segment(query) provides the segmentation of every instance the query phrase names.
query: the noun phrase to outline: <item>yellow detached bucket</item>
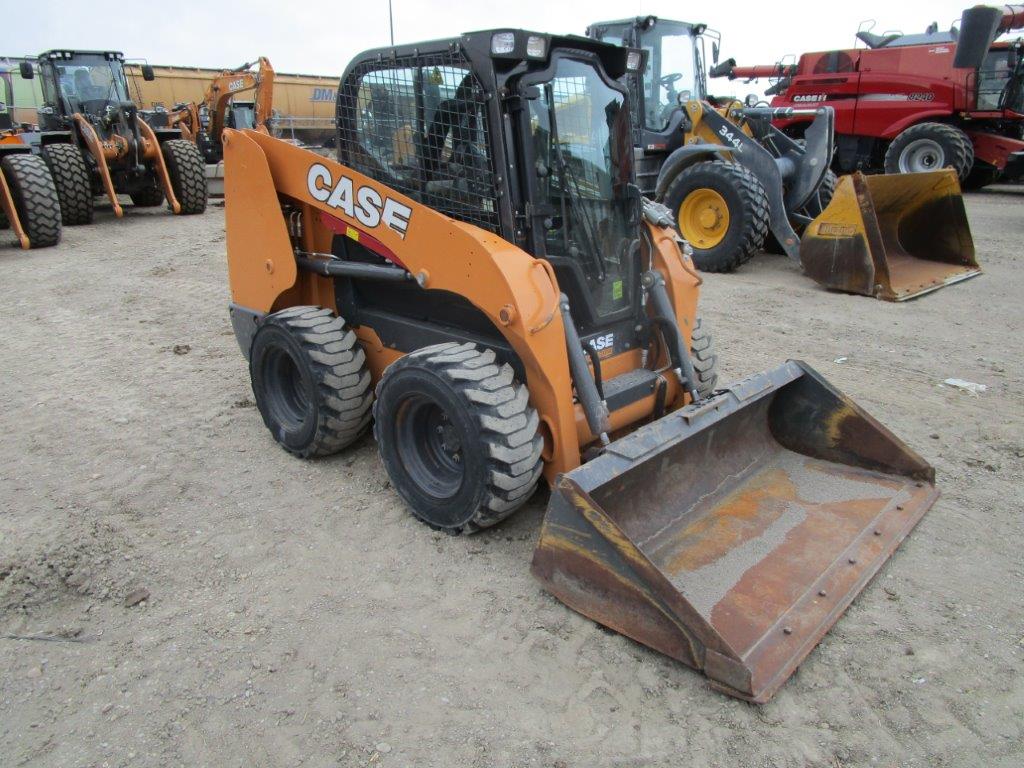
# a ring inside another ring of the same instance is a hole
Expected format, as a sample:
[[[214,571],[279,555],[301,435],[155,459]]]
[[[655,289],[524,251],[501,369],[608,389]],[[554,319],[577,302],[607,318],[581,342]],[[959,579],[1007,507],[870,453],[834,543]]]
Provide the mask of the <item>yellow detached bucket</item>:
[[[829,289],[872,296],[889,301],[903,301],[980,274],[962,196],[955,172],[949,169],[925,173],[866,176],[859,173],[841,177],[830,205],[806,229],[800,247],[801,262],[807,275]]]

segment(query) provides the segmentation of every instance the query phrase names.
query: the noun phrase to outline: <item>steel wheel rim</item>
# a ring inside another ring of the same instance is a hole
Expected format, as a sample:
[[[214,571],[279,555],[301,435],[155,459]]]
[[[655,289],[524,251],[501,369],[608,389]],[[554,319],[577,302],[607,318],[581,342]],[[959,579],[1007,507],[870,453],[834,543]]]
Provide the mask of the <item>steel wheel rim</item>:
[[[941,145],[932,139],[922,138],[911,142],[900,155],[899,164],[901,173],[915,173],[926,172],[941,169],[945,163],[945,153]]]
[[[730,219],[728,205],[725,200],[717,191],[707,188],[702,188],[693,191],[684,199],[680,206],[677,219],[682,236],[694,247],[705,249],[713,248],[723,241],[729,229]]]
[[[465,474],[465,464],[460,436],[456,427],[442,406],[430,397],[421,394],[407,396],[398,407],[395,434],[397,452],[404,468],[410,478],[424,493],[438,500],[448,499],[456,495],[462,485]]]

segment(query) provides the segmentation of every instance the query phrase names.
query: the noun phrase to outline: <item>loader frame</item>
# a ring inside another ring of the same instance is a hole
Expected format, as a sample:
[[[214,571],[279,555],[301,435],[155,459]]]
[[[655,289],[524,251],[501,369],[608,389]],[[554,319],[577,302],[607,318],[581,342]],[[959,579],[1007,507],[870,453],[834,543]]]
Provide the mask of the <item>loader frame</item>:
[[[37,63],[48,103],[40,113],[39,149],[63,143],[78,147],[90,159],[92,192],[107,196],[116,217],[123,217],[124,211],[117,195],[138,193],[155,185],[159,187],[173,213],[180,214],[183,209],[175,191],[161,147],[165,141],[182,138],[181,130],[161,125],[162,119],[148,122],[129,98],[129,85],[123,71],[124,56],[121,52],[52,50],[39,55]],[[112,69],[111,85],[105,98],[106,112],[100,114],[83,111],[64,92],[57,65],[77,62],[96,63],[106,61]],[[151,69],[147,66],[143,68],[145,78],[152,78]],[[123,88],[122,99],[116,99],[118,87]]]

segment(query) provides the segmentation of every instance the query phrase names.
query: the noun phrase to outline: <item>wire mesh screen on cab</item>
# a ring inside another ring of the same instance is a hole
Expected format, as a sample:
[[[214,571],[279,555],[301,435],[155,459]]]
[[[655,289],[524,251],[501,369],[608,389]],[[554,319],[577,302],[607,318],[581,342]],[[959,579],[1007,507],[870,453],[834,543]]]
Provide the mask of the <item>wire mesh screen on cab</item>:
[[[499,227],[493,165],[489,143],[485,93],[462,57],[455,52],[379,61],[368,61],[354,67],[343,84],[337,115],[340,129],[340,161],[449,216],[497,233]]]

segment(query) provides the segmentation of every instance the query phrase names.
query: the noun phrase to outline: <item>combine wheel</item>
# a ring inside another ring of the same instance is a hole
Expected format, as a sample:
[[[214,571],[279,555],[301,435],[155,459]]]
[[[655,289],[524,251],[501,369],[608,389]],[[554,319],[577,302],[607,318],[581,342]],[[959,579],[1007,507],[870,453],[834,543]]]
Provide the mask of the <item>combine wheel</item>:
[[[769,225],[769,205],[764,189],[756,177],[745,167],[730,162],[700,162],[681,171],[669,185],[663,202],[676,215],[678,231],[694,250],[694,262],[700,270],[713,272],[730,272],[749,260],[763,246]]]
[[[377,387],[374,409],[374,430],[382,459],[392,483],[417,517],[432,527],[451,533],[470,533],[492,525],[511,515],[530,497],[541,474],[543,438],[538,434],[538,414],[528,403],[529,396],[526,386],[514,380],[512,367],[498,363],[494,352],[469,343],[450,342],[427,347],[405,355],[386,369]]]
[[[0,162],[0,169],[8,184],[17,214],[33,248],[53,246],[59,242],[61,234],[61,212],[56,190],[50,173],[43,159],[29,154],[14,154],[3,158]]]
[[[256,403],[266,425],[278,442],[288,451],[303,458],[333,454],[355,441],[365,430],[371,417],[372,383],[363,352],[354,333],[331,310],[301,305],[278,312],[264,318],[253,340],[250,355],[250,374]]]
[[[91,174],[82,151],[73,144],[58,143],[45,146],[42,150],[42,155],[49,167],[60,203],[62,222],[65,226],[83,225],[92,223],[94,213]]]
[[[973,146],[968,136],[961,129],[943,123],[927,122],[911,126],[898,135],[891,143],[886,152],[884,162],[885,172],[889,174],[925,172],[951,167],[955,170],[961,180],[966,179],[973,163]]]
[[[204,213],[207,204],[208,190],[203,157],[194,143],[183,139],[172,139],[161,144],[173,191],[181,206],[181,214],[187,215]]]

